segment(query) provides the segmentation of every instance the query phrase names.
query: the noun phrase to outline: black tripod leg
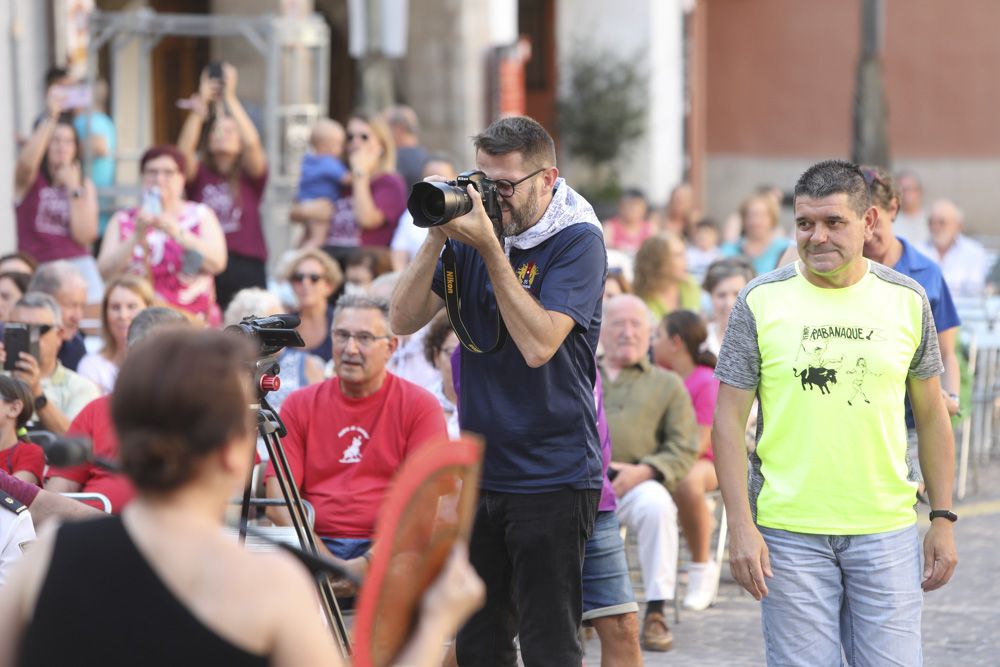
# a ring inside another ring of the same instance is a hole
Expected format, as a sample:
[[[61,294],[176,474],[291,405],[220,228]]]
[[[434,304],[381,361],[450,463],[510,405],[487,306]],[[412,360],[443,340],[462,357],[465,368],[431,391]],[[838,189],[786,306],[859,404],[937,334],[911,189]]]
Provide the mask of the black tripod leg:
[[[253,472],[256,460],[256,448],[255,448],[251,466],[245,486],[242,502],[239,529],[239,544],[242,545],[245,543],[249,518],[250,502],[252,491]]]
[[[292,524],[302,548],[314,554],[319,553],[300,495],[292,474],[279,436],[261,421],[261,430],[285,503],[291,517]],[[330,582],[326,576],[317,581],[321,600],[327,620],[332,630],[344,657],[350,656],[351,650],[349,635]]]

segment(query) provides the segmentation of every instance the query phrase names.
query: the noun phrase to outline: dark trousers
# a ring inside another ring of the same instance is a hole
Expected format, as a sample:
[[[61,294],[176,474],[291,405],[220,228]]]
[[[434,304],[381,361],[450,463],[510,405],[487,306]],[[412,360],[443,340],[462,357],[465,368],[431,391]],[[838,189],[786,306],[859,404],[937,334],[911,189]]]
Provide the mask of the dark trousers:
[[[582,661],[582,648],[578,635],[582,612],[582,568],[585,544],[593,529],[600,491],[566,489],[548,493],[528,494],[481,492],[470,544],[470,560],[486,586],[487,604],[459,631],[456,644],[458,664],[462,667],[513,666],[517,664],[513,638],[518,634],[523,662],[526,667],[579,667]]]
[[[228,257],[227,267],[223,272],[215,277],[216,299],[220,309],[225,310],[232,298],[239,290],[249,287],[267,288],[267,278],[265,262],[259,259],[230,253]]]

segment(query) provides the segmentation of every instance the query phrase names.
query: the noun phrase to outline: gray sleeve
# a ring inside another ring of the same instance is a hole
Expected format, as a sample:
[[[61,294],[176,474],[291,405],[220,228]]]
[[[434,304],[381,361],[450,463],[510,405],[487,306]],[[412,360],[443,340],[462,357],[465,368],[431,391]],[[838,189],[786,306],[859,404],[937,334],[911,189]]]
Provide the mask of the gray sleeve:
[[[744,290],[738,297],[729,318],[727,329],[723,338],[715,374],[716,378],[729,385],[742,389],[751,390],[756,389],[759,381],[761,363],[755,319],[746,302],[748,292]]]
[[[929,302],[925,293],[921,290],[922,311],[921,340],[910,362],[909,374],[920,379],[926,379],[944,374],[944,368],[941,356],[938,336]]]

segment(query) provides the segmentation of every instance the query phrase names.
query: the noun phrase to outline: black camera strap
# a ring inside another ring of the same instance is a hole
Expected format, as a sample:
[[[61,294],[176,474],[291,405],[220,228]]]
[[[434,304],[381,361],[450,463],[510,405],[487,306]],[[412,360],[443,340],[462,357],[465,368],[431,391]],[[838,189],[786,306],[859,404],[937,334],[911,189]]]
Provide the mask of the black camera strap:
[[[497,306],[497,336],[493,345],[488,349],[482,349],[476,343],[461,319],[459,289],[456,254],[452,246],[452,242],[449,238],[446,242],[442,255],[446,309],[451,326],[462,345],[471,352],[481,354],[489,354],[497,351],[505,344],[507,337],[507,329]]]

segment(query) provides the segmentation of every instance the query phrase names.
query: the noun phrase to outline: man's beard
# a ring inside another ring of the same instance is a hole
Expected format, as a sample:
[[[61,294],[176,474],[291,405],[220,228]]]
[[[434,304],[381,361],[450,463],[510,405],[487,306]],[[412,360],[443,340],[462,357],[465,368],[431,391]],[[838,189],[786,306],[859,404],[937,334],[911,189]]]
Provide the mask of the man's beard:
[[[527,229],[536,222],[539,205],[537,194],[537,184],[533,183],[524,204],[519,208],[512,206],[508,212],[508,220],[503,222],[503,233],[505,237],[514,237]]]

